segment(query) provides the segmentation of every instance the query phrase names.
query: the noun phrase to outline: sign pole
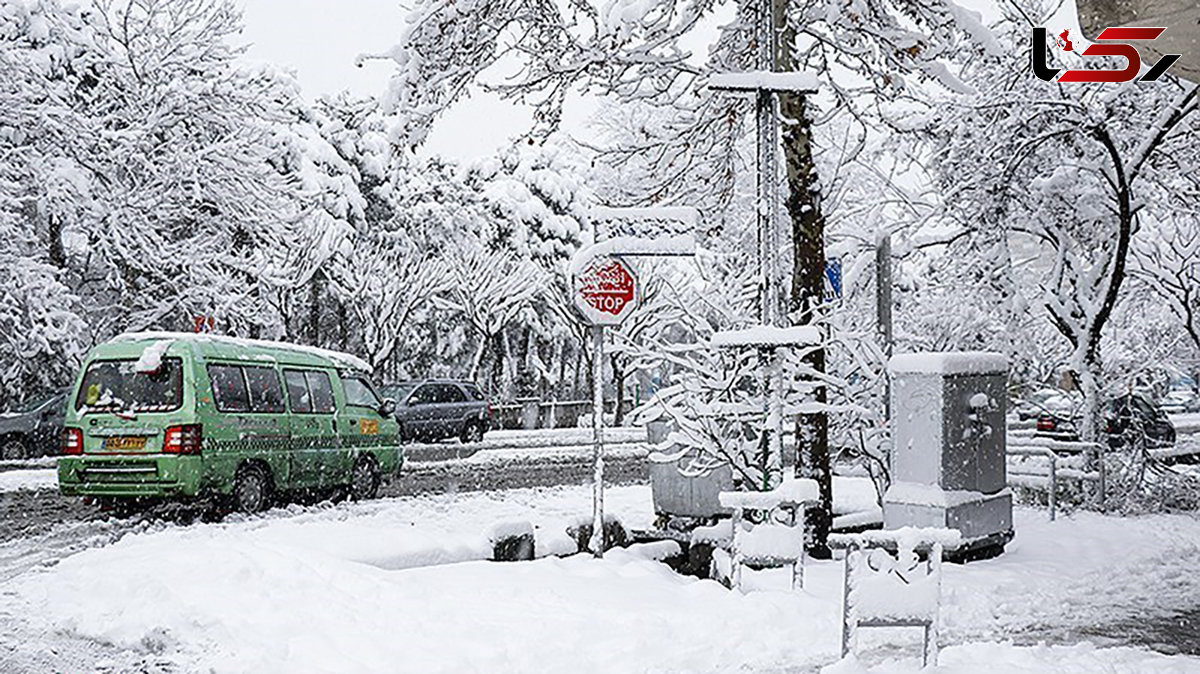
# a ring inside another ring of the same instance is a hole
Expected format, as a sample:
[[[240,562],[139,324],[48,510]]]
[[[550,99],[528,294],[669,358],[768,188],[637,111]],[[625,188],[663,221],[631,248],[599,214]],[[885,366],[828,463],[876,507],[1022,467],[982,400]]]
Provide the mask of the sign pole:
[[[602,558],[604,550],[604,487],[603,483],[604,471],[603,442],[603,353],[604,325],[597,324],[592,327],[594,360],[593,365],[593,415],[592,422],[594,439],[593,454],[594,467],[593,482],[593,525],[589,546],[596,558]]]

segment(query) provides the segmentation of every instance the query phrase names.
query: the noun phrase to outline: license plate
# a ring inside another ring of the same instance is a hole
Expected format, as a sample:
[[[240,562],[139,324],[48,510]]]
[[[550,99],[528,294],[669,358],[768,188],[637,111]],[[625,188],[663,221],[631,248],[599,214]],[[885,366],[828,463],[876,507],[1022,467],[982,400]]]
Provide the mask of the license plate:
[[[108,451],[139,451],[144,449],[146,444],[146,437],[142,436],[118,436],[104,439],[104,449]]]

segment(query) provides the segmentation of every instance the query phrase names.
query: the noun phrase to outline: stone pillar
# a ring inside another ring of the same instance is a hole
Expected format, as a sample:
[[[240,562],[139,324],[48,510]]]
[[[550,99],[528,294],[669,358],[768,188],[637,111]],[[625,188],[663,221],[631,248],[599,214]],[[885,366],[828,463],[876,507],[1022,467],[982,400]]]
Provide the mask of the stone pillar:
[[[1012,536],[1012,499],[1006,483],[1006,443],[1007,359],[1003,354],[980,352],[899,354],[890,359],[893,450],[891,456],[891,485],[884,497],[884,529],[895,529],[907,526],[958,529],[969,547],[1001,549]]]

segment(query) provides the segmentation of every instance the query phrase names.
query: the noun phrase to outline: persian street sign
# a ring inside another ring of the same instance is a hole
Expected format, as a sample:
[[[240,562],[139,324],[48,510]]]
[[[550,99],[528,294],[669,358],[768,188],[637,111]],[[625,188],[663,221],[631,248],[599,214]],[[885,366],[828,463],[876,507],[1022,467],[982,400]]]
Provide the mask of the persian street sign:
[[[1155,40],[1129,40],[1142,53],[1144,63],[1155,63],[1165,54],[1180,54],[1181,58],[1171,67],[1170,72],[1195,82],[1200,82],[1200,4],[1195,0],[1076,0],[1080,25],[1086,38],[1094,42],[1102,30],[1111,27],[1163,27],[1167,30]]]
[[[598,256],[591,259],[583,269],[573,277],[573,295],[574,303],[586,320],[595,325],[619,325],[636,307],[639,301],[637,283],[633,270],[621,258],[609,256]]]

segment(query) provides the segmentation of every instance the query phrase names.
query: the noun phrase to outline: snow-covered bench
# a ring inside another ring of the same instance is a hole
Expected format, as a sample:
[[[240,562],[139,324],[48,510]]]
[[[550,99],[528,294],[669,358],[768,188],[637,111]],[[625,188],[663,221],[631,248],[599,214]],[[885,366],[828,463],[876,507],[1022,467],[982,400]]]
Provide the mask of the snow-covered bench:
[[[771,492],[721,492],[718,499],[721,505],[732,510],[731,565],[730,573],[732,586],[742,589],[742,571],[744,567],[756,570],[791,567],[790,585],[793,590],[798,586],[803,587],[804,551],[806,540],[805,507],[819,500],[819,487],[813,479],[788,479]],[[746,517],[746,510],[760,513],[754,521]]]

